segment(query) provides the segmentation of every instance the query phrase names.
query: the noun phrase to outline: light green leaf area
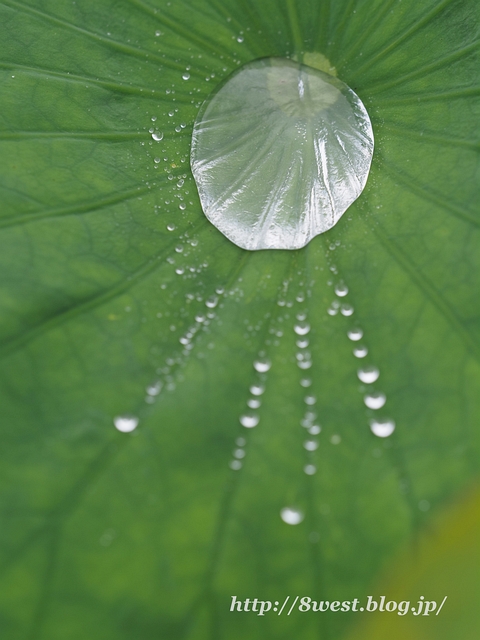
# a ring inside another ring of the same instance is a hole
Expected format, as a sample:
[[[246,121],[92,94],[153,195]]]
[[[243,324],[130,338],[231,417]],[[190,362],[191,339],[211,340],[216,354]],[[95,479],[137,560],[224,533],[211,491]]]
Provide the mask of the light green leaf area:
[[[394,553],[428,527],[429,517],[470,483],[478,468],[479,362],[479,115],[478,4],[475,0],[289,1],[217,0],[78,0],[71,2],[4,0],[0,6],[1,283],[2,493],[0,626],[6,639],[91,640],[345,638],[361,621],[360,613],[229,613],[231,596],[292,603],[297,595],[332,601],[365,597]],[[298,251],[243,251],[224,238],[203,216],[189,166],[190,134],[199,106],[217,84],[240,65],[264,56],[290,57],[321,52],[368,107],[377,144],[366,190],[335,227]],[[383,409],[367,410],[356,369],[363,363],[378,366],[381,378],[372,386],[387,396]],[[246,411],[250,385],[265,382],[257,427],[246,430],[238,420]],[[396,432],[384,439],[373,436],[368,423],[376,414],[395,420]],[[346,332],[359,325],[369,356],[358,360]],[[114,429],[114,416],[137,415],[139,427],[129,435]],[[279,511],[288,505],[301,509],[306,519],[295,527],[282,522]],[[301,424],[307,410],[316,412],[322,433],[311,436]],[[259,354],[271,359],[271,370],[261,375],[252,366]],[[293,328],[303,313],[312,329],[303,338]],[[338,299],[333,288],[343,281],[349,294]],[[157,396],[145,390],[159,380],[163,387]],[[315,452],[303,448],[308,438],[319,443]],[[236,458],[243,464],[237,471],[228,466]],[[304,473],[307,464],[316,465],[316,474]],[[309,347],[295,346],[306,336]]]

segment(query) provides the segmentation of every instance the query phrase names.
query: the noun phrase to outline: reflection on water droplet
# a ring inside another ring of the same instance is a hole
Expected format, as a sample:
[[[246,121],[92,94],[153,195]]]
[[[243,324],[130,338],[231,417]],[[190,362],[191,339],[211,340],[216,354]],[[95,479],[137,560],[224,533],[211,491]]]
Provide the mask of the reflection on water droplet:
[[[304,246],[315,236],[331,228],[363,190],[370,168],[373,151],[373,134],[369,118],[364,106],[356,94],[340,80],[318,70],[282,58],[264,58],[245,65],[217,88],[204,104],[194,125],[191,152],[191,164],[205,216],[235,244],[249,250],[268,249],[296,249]],[[252,127],[252,112],[256,118]]]
[[[282,520],[286,523],[292,525],[296,525],[302,522],[304,518],[304,513],[300,509],[293,507],[286,507],[281,510],[280,515]]]
[[[114,424],[117,430],[126,433],[131,432],[138,426],[139,420],[137,417],[130,415],[125,415],[123,416],[118,416],[114,418]]]
[[[334,290],[336,295],[340,297],[343,297],[347,295],[349,290],[347,286],[347,285],[342,282],[336,285]]]
[[[241,425],[247,428],[252,428],[257,426],[259,422],[259,416],[255,414],[251,413],[247,414],[245,414],[241,416],[239,420],[240,420]]]
[[[271,367],[271,361],[268,359],[264,358],[260,358],[255,361],[253,367],[254,365],[255,370],[260,373],[264,373],[268,371]]]
[[[361,358],[365,357],[368,353],[368,351],[367,347],[363,345],[360,345],[354,349],[353,353],[357,358]]]
[[[363,333],[362,329],[358,328],[352,328],[352,329],[348,331],[347,335],[349,339],[353,341],[357,341],[361,339],[363,337]]]
[[[378,368],[374,366],[365,366],[358,370],[357,374],[360,381],[366,384],[370,384],[375,382],[379,377],[380,373]]]
[[[379,437],[385,438],[390,436],[394,432],[395,428],[395,422],[390,419],[385,418],[383,419],[372,419],[370,422],[370,427],[373,434]]]
[[[242,462],[238,460],[235,459],[235,460],[230,461],[229,465],[232,470],[238,470],[242,468]]]
[[[313,475],[315,474],[317,470],[316,466],[312,464],[309,464],[304,467],[304,472],[308,475]]]
[[[303,335],[301,336],[308,334],[310,330],[310,325],[306,322],[297,322],[294,326],[294,330],[297,335]]]
[[[386,397],[384,393],[380,392],[372,392],[364,396],[364,402],[367,407],[374,410],[380,409],[384,406],[386,401]]]
[[[315,451],[318,447],[318,442],[314,440],[308,440],[304,442],[304,448],[309,451]]]

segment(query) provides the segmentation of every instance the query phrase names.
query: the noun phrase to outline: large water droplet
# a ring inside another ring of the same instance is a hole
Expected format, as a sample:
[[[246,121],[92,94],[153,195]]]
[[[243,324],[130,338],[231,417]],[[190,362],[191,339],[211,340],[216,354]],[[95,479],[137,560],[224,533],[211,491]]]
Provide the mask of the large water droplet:
[[[251,250],[266,249],[296,249],[304,246],[315,236],[326,231],[336,224],[344,212],[361,193],[367,180],[373,153],[373,132],[366,109],[356,94],[340,80],[318,70],[282,58],[267,58],[248,63],[222,83],[202,106],[194,126],[191,153],[191,164],[205,215],[223,234],[240,247]]]
[[[114,418],[114,425],[118,431],[126,433],[131,432],[138,426],[139,420],[136,416],[128,415],[118,416]]]
[[[370,427],[373,434],[379,437],[385,438],[390,436],[394,432],[395,428],[395,422],[390,419],[372,419],[370,422]]]
[[[366,384],[370,384],[375,382],[379,377],[380,373],[378,368],[374,366],[365,366],[358,370],[357,374],[360,381]]]
[[[292,525],[296,525],[302,522],[304,518],[304,513],[300,509],[293,507],[286,507],[281,510],[280,514],[283,521],[288,524]]]

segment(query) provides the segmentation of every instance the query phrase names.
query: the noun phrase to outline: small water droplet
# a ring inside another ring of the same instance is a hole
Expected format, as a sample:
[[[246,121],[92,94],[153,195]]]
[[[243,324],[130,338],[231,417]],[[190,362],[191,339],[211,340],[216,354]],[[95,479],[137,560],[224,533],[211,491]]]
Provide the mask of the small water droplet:
[[[243,43],[244,41],[244,37],[242,36],[238,36],[236,39],[238,43]]]
[[[304,513],[300,509],[293,507],[284,507],[280,512],[281,519],[286,523],[292,525],[296,525],[302,522],[304,518]]]
[[[182,79],[185,80],[185,81],[190,79],[190,73],[186,72],[182,75]]]
[[[315,396],[311,395],[309,395],[304,398],[304,402],[308,405],[314,405],[316,402],[317,401]]]
[[[146,390],[147,394],[151,396],[155,396],[159,394],[163,386],[161,381],[158,381],[153,384],[148,386]]]
[[[271,366],[271,361],[268,359],[264,358],[260,358],[256,360],[255,360],[253,365],[256,371],[260,373],[264,373],[270,370]]]
[[[259,417],[257,414],[249,413],[241,416],[240,417],[240,421],[241,425],[247,428],[252,428],[257,426],[259,422]]]
[[[235,442],[238,447],[242,447],[246,445],[246,439],[242,437],[237,437],[239,438],[236,438]]]
[[[331,444],[336,445],[340,444],[341,440],[341,436],[337,434],[335,434],[331,436],[330,439]]]
[[[301,386],[305,388],[309,387],[312,383],[311,379],[307,378],[302,378],[300,381]]]
[[[307,339],[300,339],[296,341],[296,346],[299,348],[304,349],[308,347],[309,345],[309,340]]]
[[[168,231],[174,231],[176,228],[177,227],[173,224],[171,223],[166,225],[168,226],[166,227]]]
[[[242,462],[238,460],[235,459],[235,460],[230,461],[229,465],[232,470],[240,470],[242,467]]]
[[[348,304],[342,304],[340,308],[340,310],[342,315],[347,317],[351,316],[354,312],[354,309],[352,305]]]
[[[364,396],[364,402],[367,407],[371,409],[376,410],[381,408],[385,405],[386,399],[386,395],[381,392],[372,392]]]
[[[139,420],[136,416],[130,415],[126,415],[122,416],[118,416],[114,418],[114,423],[115,427],[118,431],[126,433],[131,432],[138,426]]]
[[[304,448],[308,451],[315,451],[318,447],[319,446],[317,441],[313,440],[306,440],[304,443]]]
[[[366,356],[368,354],[368,350],[366,346],[362,345],[357,346],[353,351],[354,356],[358,358],[362,358]]]
[[[158,132],[153,132],[151,135],[153,140],[157,142],[162,141],[164,136],[163,132],[157,131]]]
[[[312,365],[312,361],[310,360],[304,360],[302,361],[297,361],[297,365],[300,369],[305,370],[309,369]]]
[[[313,475],[316,473],[317,469],[315,465],[311,464],[307,464],[304,468],[304,472],[308,475]]]
[[[233,454],[235,458],[240,459],[244,458],[246,454],[245,450],[241,448],[234,450]]]
[[[308,428],[308,432],[312,435],[318,435],[321,431],[321,426],[319,425],[312,425],[312,426]]]
[[[353,341],[358,341],[363,337],[363,333],[362,329],[358,328],[351,328],[347,333],[348,338]]]
[[[262,395],[263,394],[265,390],[265,386],[257,384],[255,384],[250,387],[250,391],[253,395],[258,396]]]
[[[258,409],[261,405],[261,400],[257,398],[250,398],[247,402],[248,407],[254,409]]]
[[[212,295],[205,301],[205,305],[209,308],[214,308],[217,306],[218,302],[218,296],[214,295]]]
[[[388,437],[394,432],[395,428],[395,423],[393,420],[386,418],[382,419],[372,419],[370,422],[370,427],[373,434],[379,437],[383,438]]]
[[[308,334],[310,330],[310,326],[307,322],[303,321],[305,322],[299,322],[295,324],[294,329],[295,333],[298,335],[303,335],[301,336]]]
[[[334,290],[336,295],[339,297],[343,297],[347,295],[349,290],[346,284],[342,282],[341,282],[336,285]]]
[[[358,370],[357,374],[360,381],[366,384],[371,384],[378,380],[380,373],[378,368],[374,366],[365,366]]]

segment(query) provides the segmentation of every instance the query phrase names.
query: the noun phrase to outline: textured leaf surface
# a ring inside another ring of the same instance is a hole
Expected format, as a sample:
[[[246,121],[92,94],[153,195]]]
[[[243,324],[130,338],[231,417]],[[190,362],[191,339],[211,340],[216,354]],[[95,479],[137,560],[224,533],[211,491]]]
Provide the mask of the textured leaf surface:
[[[267,616],[228,613],[230,595],[283,601],[287,595],[339,600],[365,597],[380,570],[396,550],[428,525],[429,515],[468,483],[478,468],[479,362],[478,7],[474,0],[295,2],[118,0],[62,2],[5,0],[0,6],[1,283],[2,485],[1,625],[5,638],[85,639],[342,638],[360,621],[350,614]],[[288,57],[303,52],[322,52],[369,109],[377,145],[367,188],[336,227],[297,252],[245,252],[227,241],[203,216],[189,168],[190,133],[198,108],[213,88],[239,65],[264,56]],[[395,434],[382,441],[369,431],[372,412],[365,408],[348,330],[357,325],[363,329],[368,361],[381,369],[375,388],[388,398],[382,413],[396,420]],[[252,383],[265,382],[259,425],[250,431],[240,425]],[[300,424],[306,412],[314,410],[322,427],[317,451],[305,451],[306,431]],[[115,415],[136,414],[141,424],[131,435],[115,431]],[[287,504],[303,509],[306,519],[296,527],[283,523],[278,513]],[[236,438],[245,438],[243,467],[230,469]],[[296,323],[309,323],[309,348],[297,348]],[[252,364],[260,355],[272,360],[268,374],[258,374]],[[159,396],[148,396],[146,388],[160,380],[163,386]],[[335,296],[334,287],[343,281],[350,289],[346,297]],[[298,351],[311,367],[303,370],[296,365]],[[348,307],[330,316],[334,299]],[[316,465],[317,474],[304,474],[306,464]]]

